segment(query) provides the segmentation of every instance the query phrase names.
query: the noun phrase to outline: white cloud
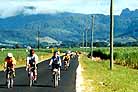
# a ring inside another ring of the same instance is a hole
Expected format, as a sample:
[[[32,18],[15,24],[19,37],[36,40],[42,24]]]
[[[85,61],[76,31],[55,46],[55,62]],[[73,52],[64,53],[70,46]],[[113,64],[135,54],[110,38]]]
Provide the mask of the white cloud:
[[[129,8],[131,10],[133,10],[138,9],[138,0],[114,0],[115,4],[114,5],[114,10],[116,14],[120,14],[122,10],[122,9]]]
[[[29,14],[46,13],[53,13],[66,11],[69,12],[83,13],[88,14],[96,13],[109,14],[110,2],[110,0],[0,0],[0,17],[7,17],[16,15],[20,13],[20,12],[24,12],[25,14]],[[125,8],[130,8],[131,10],[138,9],[138,0],[133,0],[133,2],[129,0],[114,0],[115,4],[114,5],[114,13],[116,14],[120,14],[121,10]],[[24,10],[24,6],[31,6],[36,7],[36,9],[32,11],[33,10],[25,9]]]
[[[2,18],[7,17],[18,15],[17,14],[21,9],[22,11],[22,7],[21,6],[17,6],[13,4],[10,2],[4,3],[6,2],[2,2],[1,4],[0,2],[0,14]]]

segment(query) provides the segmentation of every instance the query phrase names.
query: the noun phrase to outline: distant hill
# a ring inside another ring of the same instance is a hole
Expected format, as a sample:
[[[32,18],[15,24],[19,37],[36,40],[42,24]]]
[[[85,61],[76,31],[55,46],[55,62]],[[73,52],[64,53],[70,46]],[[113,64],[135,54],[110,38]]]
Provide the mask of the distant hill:
[[[12,41],[24,44],[36,44],[37,42],[37,34],[39,30],[40,32],[40,37],[42,38],[49,37],[53,40],[57,41],[61,41],[64,43],[70,42],[75,43],[81,43],[82,41],[82,33],[88,30],[88,39],[90,42],[91,28],[91,15],[89,14],[82,14],[76,13],[62,12],[64,13],[46,14],[39,14],[29,15],[25,15],[22,13],[19,14],[19,15],[2,19],[1,17],[0,22],[0,42]],[[138,41],[138,9],[134,10],[136,11],[131,11],[128,9],[124,9],[120,15],[115,16],[115,28],[114,32],[115,32],[114,36],[115,38],[115,42],[120,42],[124,43],[125,41],[128,42],[128,37],[131,41],[129,42],[133,42]],[[109,41],[109,39],[110,19],[108,15],[98,14],[96,14],[95,17],[95,22],[94,37],[94,41],[98,41],[96,40],[103,41]]]

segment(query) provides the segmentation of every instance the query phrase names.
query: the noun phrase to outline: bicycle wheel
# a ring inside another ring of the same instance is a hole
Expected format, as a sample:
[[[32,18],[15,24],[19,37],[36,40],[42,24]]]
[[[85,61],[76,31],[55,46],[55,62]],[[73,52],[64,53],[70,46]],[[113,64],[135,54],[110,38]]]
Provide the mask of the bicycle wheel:
[[[58,73],[56,73],[56,74],[56,88],[58,85],[59,80]]]
[[[7,82],[7,86],[9,89],[11,84],[10,83],[10,79],[8,79]]]
[[[54,87],[57,87],[58,85],[58,74],[56,72],[54,75]]]
[[[65,72],[68,68],[67,63],[68,62],[65,62],[64,67]]]
[[[13,78],[10,78],[10,87],[13,88]]]
[[[30,88],[33,84],[33,72],[31,72],[29,78],[29,82]]]
[[[7,77],[7,88],[10,88],[10,84],[11,86],[10,81],[10,74],[8,72]]]
[[[53,78],[54,87],[56,87],[56,74],[54,74],[53,76],[54,80]]]

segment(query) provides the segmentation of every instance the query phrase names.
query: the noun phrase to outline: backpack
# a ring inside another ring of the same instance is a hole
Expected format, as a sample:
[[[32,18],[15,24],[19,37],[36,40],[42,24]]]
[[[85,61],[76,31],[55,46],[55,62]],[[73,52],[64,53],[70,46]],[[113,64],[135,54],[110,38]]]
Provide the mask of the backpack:
[[[60,60],[59,55],[57,58],[53,57],[52,57],[54,65],[55,64],[59,64],[59,58]]]
[[[31,57],[30,61],[29,59],[29,63],[32,67],[34,65],[35,61],[35,57]]]

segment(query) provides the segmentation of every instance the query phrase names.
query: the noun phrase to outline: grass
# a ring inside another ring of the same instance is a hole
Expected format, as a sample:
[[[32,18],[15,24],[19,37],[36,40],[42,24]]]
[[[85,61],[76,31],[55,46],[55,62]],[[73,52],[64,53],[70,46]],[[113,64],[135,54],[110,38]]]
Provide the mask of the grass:
[[[85,86],[85,88],[84,92],[137,92],[138,88],[138,70],[127,68],[129,67],[118,66],[120,65],[114,65],[114,69],[112,70],[113,71],[109,70],[109,61],[95,62],[94,62],[90,59],[85,56],[86,55],[81,55],[80,60],[81,60],[80,62],[83,69],[82,76],[83,74],[84,81],[83,86]]]
[[[138,52],[138,47],[114,47],[114,59],[115,63],[121,65],[133,68],[134,69],[138,69],[138,58],[137,60]],[[101,48],[103,47],[99,48],[94,48],[93,55],[98,55],[97,58],[99,56],[104,59],[107,59],[105,58],[109,59],[110,57],[110,49],[107,47],[103,48],[105,47]],[[89,52],[89,55],[91,50],[90,47],[88,50],[87,48],[87,52]],[[85,49],[80,48],[81,51]]]
[[[15,58],[17,62],[17,63],[16,67],[20,67],[25,66],[26,62],[26,58],[28,54],[25,49],[7,49],[5,50],[0,52],[0,61],[1,59],[0,66],[0,70],[4,69],[3,68],[4,60],[8,52],[9,54],[9,52],[12,53],[13,53],[13,55]],[[45,60],[51,57],[52,55],[52,53],[49,53],[49,51],[42,49],[41,50],[37,51],[39,50],[35,50],[35,51],[39,58],[39,61]]]

